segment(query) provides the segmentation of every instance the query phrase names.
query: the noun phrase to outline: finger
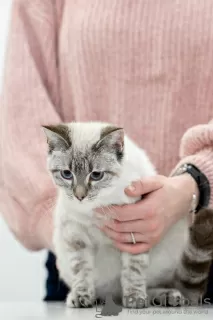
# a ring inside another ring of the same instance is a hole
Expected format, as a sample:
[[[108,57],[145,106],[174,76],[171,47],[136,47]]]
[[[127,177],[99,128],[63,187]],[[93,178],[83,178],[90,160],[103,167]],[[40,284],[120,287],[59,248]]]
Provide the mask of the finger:
[[[143,178],[137,181],[133,181],[131,185],[125,189],[125,193],[130,196],[134,196],[134,197],[147,194],[151,192],[155,191],[159,189],[163,186],[165,178],[164,176],[156,175],[157,176],[147,177]]]
[[[118,208],[123,209],[124,205],[122,206],[114,206],[112,205],[110,206],[98,208],[95,209],[94,212],[97,218],[104,218],[105,221],[113,219],[117,219],[117,212]]]
[[[146,243],[127,244],[118,242],[116,242],[114,243],[115,247],[124,252],[127,252],[131,254],[136,254],[148,252],[150,248],[150,245]]]
[[[107,221],[105,224],[105,226],[111,229],[116,232],[121,233],[132,232],[136,232],[144,234],[148,234],[157,230],[157,223],[154,219],[152,220],[146,220],[148,221],[142,220],[138,220],[121,222],[116,220]]]
[[[152,217],[154,213],[153,210],[152,202],[148,201],[148,199],[143,199],[143,200],[133,204],[128,204],[120,206],[114,206],[101,208],[99,208],[94,211],[99,215],[104,215],[106,218],[106,220],[114,219],[120,221],[129,221],[141,219],[145,219],[149,217]]]
[[[113,230],[107,227],[102,228],[102,230],[108,237],[115,241],[122,243],[133,243],[131,234],[130,232],[126,233],[122,233],[116,232]],[[146,242],[146,236],[140,233],[138,233],[134,232],[134,237],[137,243],[138,242]]]

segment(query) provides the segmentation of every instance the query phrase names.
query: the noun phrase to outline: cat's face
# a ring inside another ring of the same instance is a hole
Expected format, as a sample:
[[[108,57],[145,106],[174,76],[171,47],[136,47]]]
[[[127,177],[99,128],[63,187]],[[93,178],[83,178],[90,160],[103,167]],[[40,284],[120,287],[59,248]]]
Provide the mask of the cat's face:
[[[110,190],[118,178],[120,173],[124,149],[124,132],[122,128],[118,128],[110,125],[106,126],[100,124],[86,123],[72,123],[70,124],[62,124],[55,126],[48,126],[44,127],[49,147],[48,162],[48,166],[51,173],[57,186],[64,189],[68,197],[80,203],[96,200],[103,190],[106,192]]]

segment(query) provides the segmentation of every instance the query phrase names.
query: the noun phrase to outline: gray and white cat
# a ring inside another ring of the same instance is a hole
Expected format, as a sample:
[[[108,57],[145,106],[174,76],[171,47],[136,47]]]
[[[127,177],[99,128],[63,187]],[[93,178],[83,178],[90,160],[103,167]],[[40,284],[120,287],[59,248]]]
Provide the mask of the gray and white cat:
[[[125,134],[123,129],[106,123],[96,122],[89,123],[71,123],[44,127],[49,147],[48,160],[48,167],[58,188],[58,197],[54,215],[54,244],[60,276],[71,289],[67,297],[67,305],[71,307],[88,306],[92,305],[97,298],[104,299],[107,293],[112,293],[115,298],[119,298],[125,307],[138,307],[137,303],[143,301],[148,297],[154,297],[166,294],[169,299],[182,296],[181,292],[177,289],[172,288],[171,283],[174,283],[174,274],[176,278],[176,285],[183,289],[184,278],[181,282],[176,270],[178,265],[183,269],[182,258],[184,253],[194,259],[188,248],[189,244],[189,229],[187,217],[181,220],[172,227],[160,243],[153,248],[149,253],[134,255],[122,253],[114,247],[112,241],[101,232],[95,224],[94,209],[102,207],[106,209],[106,217],[110,217],[111,206],[136,202],[140,198],[130,198],[124,193],[124,189],[133,181],[148,176],[156,175],[155,169],[145,152],[141,149]],[[203,254],[203,258],[209,259],[209,252]],[[187,290],[182,290],[187,297]],[[181,275],[183,279],[183,271]]]

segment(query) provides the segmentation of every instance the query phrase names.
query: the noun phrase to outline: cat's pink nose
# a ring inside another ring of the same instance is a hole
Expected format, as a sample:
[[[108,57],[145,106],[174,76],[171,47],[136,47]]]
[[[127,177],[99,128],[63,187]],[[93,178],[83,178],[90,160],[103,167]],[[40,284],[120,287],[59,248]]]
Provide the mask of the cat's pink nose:
[[[76,195],[76,198],[80,201],[81,201],[86,197],[83,195]]]
[[[86,197],[87,193],[87,191],[85,187],[81,185],[77,185],[77,186],[74,190],[74,194],[76,198],[80,201],[81,201]]]

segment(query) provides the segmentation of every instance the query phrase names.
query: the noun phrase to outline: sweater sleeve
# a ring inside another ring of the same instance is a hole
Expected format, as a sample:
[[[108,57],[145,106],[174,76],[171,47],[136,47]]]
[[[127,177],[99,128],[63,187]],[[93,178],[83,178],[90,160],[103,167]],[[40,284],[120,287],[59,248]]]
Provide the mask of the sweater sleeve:
[[[185,163],[190,163],[198,167],[201,172],[203,172],[208,179],[210,186],[211,191],[210,194],[210,199],[209,206],[212,207],[213,205],[213,120],[209,124],[199,125],[193,127],[188,130],[184,135],[181,142],[180,149],[180,155],[181,159],[176,168]]]
[[[9,227],[17,239],[27,248],[33,250],[39,250],[43,248],[51,248],[52,222],[52,214],[56,193],[55,187],[46,168],[46,157],[47,153],[45,137],[41,126],[48,123],[55,124],[61,122],[59,88],[59,78],[57,72],[57,43],[58,21],[59,15],[56,0],[44,0],[29,1],[14,0],[12,10],[6,56],[4,77],[0,108],[0,127],[1,131],[0,138],[0,211]],[[63,1],[60,0],[60,8]]]

